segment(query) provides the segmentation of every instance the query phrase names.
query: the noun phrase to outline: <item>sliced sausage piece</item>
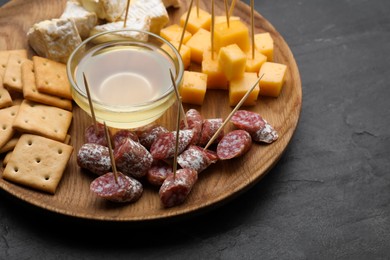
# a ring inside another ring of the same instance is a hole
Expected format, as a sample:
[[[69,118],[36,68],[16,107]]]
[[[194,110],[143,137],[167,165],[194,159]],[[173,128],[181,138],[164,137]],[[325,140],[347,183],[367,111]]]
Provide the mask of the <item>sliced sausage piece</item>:
[[[160,134],[169,132],[166,128],[160,125],[151,125],[147,127],[139,130],[136,132],[138,136],[139,140],[139,141],[145,148],[150,149],[151,146],[156,139],[157,139]]]
[[[152,145],[150,149],[150,152],[154,159],[158,159],[161,160],[173,157],[175,152],[176,138],[176,130],[171,132],[165,133],[160,134],[159,136]],[[188,129],[184,130],[179,130],[179,137],[178,154],[185,150],[185,149],[190,143],[193,138],[194,134],[193,129]]]
[[[192,169],[198,172],[199,173],[206,169],[207,167],[213,163],[217,162],[218,158],[215,152],[209,150],[205,150],[202,148],[198,146],[192,145],[190,145],[187,149],[178,156],[177,161],[179,165],[183,168],[187,168]]]
[[[271,125],[265,120],[264,121],[265,124],[264,127],[255,132],[251,134],[253,141],[258,142],[272,143],[278,139],[278,135],[277,133]]]
[[[140,141],[139,140],[138,137],[133,131],[126,129],[121,129],[117,131],[116,131],[114,135],[112,137],[112,142],[114,147],[115,147],[119,146],[122,141],[127,138],[129,138],[136,142]]]
[[[251,111],[245,110],[239,110],[234,113],[230,120],[233,124],[235,126],[239,129],[244,130],[250,133],[251,133],[255,132],[264,127],[265,124],[263,118],[257,113]]]
[[[131,139],[127,138],[117,147],[115,147],[114,152],[114,156],[116,165],[118,170],[125,174],[133,177],[137,179],[141,178],[141,177],[145,176],[148,170],[152,166],[153,159],[151,155],[148,150],[139,143],[134,141]]]
[[[186,113],[186,118],[188,126],[187,128],[185,126],[184,119],[182,122],[181,120],[180,129],[189,129],[193,129],[194,133],[194,136],[192,142],[191,140],[191,144],[196,145],[199,141],[202,129],[203,122],[203,118],[199,112],[195,109],[189,109]]]
[[[258,142],[272,143],[278,139],[278,134],[270,124],[257,113],[245,110],[239,110],[235,112],[230,121],[234,124],[233,125],[239,129],[247,131],[251,136],[253,141]]]
[[[108,146],[108,143],[105,136],[105,129],[103,124],[98,123],[95,129],[95,125],[91,125],[86,128],[85,130],[84,139],[84,143],[93,143],[105,146]]]
[[[161,186],[159,192],[159,196],[162,203],[164,207],[171,207],[176,206],[181,204],[185,201],[197,180],[198,176],[197,172],[191,169],[180,169],[176,171],[176,174],[172,174],[167,177],[164,182]]]
[[[203,124],[200,138],[198,144],[200,146],[205,146],[217,131],[221,126],[222,126],[223,122],[222,118],[215,118],[213,119],[207,119],[203,120]],[[214,140],[214,144],[219,142],[223,136],[225,131],[221,131],[218,137]]]
[[[225,160],[235,158],[240,156],[246,153],[251,147],[252,141],[251,137],[249,133],[243,130],[234,130],[225,135],[222,139],[217,146],[217,154],[220,160]]]
[[[82,145],[78,152],[77,157],[77,163],[80,167],[98,175],[103,175],[111,170],[111,162],[108,147],[101,145],[93,143],[87,143]]]
[[[163,162],[158,162],[151,166],[148,171],[146,175],[146,178],[149,183],[155,186],[156,186],[160,187],[169,174],[172,174],[172,166],[167,164]]]
[[[100,197],[108,200],[114,202],[122,202],[132,203],[138,200],[141,196],[143,192],[143,187],[141,183],[137,180],[128,176],[127,176],[120,172],[117,172],[117,181],[113,172],[109,172],[93,180],[90,185],[90,190]]]

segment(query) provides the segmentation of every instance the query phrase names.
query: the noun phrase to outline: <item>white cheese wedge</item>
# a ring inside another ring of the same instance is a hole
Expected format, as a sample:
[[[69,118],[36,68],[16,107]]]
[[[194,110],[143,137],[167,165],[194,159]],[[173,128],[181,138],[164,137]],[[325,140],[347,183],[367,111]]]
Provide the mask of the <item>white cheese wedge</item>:
[[[89,36],[90,31],[97,23],[97,17],[95,13],[87,11],[79,2],[72,0],[68,0],[65,9],[63,13],[60,17],[60,19],[64,19],[68,18],[73,20],[76,26],[81,38],[84,39]]]
[[[72,52],[82,41],[76,27],[74,22],[70,19],[54,19],[50,20],[45,20],[35,24],[31,27],[27,33],[28,41],[30,45],[35,51],[39,56],[45,57],[59,62],[66,63],[69,56]]]
[[[167,25],[169,21],[169,16],[165,7],[161,0],[133,0],[128,12],[128,19],[139,19],[145,17],[150,17],[150,32],[154,33],[159,35],[161,29]],[[124,20],[125,12],[122,16],[121,20]]]
[[[163,3],[166,8],[171,7],[171,6],[175,8],[179,8],[181,5],[181,1],[179,0],[162,0]]]
[[[103,37],[99,37],[97,41],[93,41],[96,43],[120,39],[133,38],[142,41],[147,41],[148,35],[143,33],[127,32],[117,33],[108,35]],[[150,20],[148,17],[138,18],[131,17],[126,21],[126,25],[125,29],[133,29],[145,31],[150,31]],[[115,30],[124,29],[124,21],[117,22],[113,22],[95,26],[90,32],[90,36],[97,34],[102,32]]]
[[[127,3],[127,0],[80,0],[81,3],[86,10],[96,13],[97,17],[101,19],[105,20],[109,22],[113,22],[116,21],[121,18],[121,17],[125,11]]]

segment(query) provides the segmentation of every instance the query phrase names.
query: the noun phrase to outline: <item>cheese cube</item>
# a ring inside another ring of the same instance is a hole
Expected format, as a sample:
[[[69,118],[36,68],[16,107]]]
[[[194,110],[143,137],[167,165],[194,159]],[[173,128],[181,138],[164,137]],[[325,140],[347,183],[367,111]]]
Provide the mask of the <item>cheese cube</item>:
[[[252,51],[251,49],[248,53],[247,51],[247,58],[245,70],[247,72],[254,72],[258,73],[262,65],[267,61],[267,57],[255,49],[254,52],[254,57],[253,59]]]
[[[245,53],[239,48],[237,44],[232,44],[225,47],[222,47],[219,52],[218,57],[219,66],[229,81],[232,79],[242,77],[245,71],[246,63],[247,58]]]
[[[182,102],[189,104],[200,105],[204,104],[203,103],[207,88],[207,75],[203,73],[190,71],[184,71],[182,83],[180,89],[180,93],[182,100]]]
[[[228,45],[236,43],[244,52],[248,51],[250,46],[249,39],[249,32],[248,28],[242,21],[238,20],[230,21],[229,26],[226,22],[215,24],[214,33],[214,42],[216,50],[219,51],[220,48]]]
[[[254,38],[255,44],[256,49],[267,57],[267,61],[273,61],[274,45],[273,40],[270,34],[271,33],[258,33],[260,34],[255,34]]]
[[[278,97],[284,84],[285,80],[287,67],[286,65],[272,62],[265,62],[260,69],[259,76],[264,75],[260,81],[260,95],[265,96]]]
[[[180,40],[182,35],[183,29],[182,27],[176,24],[172,24],[172,25],[166,27],[160,30],[160,36],[171,42],[177,41],[178,43]],[[187,31],[185,31],[184,34],[183,41],[182,43],[184,44],[191,38],[192,34]]]
[[[186,42],[186,44],[191,50],[191,61],[192,61],[199,64],[201,63],[203,59],[203,55],[204,51],[210,48],[211,44],[211,33],[208,31],[202,28],[200,28],[197,32],[193,34],[191,38]]]
[[[202,73],[208,74],[207,75],[207,88],[210,89],[222,89],[227,90],[228,88],[228,81],[225,75],[221,69],[219,65],[216,52],[214,52],[213,57],[210,50],[208,50],[204,52],[202,64]]]
[[[215,21],[214,19],[215,24],[222,23],[226,23],[227,19],[226,20],[226,15],[223,15],[219,16],[215,16]],[[229,21],[240,20],[240,17],[236,16],[230,16],[229,19]]]
[[[193,7],[191,10],[190,15],[188,19],[186,30],[193,34],[195,33],[201,28],[208,30],[210,29],[211,17],[210,13],[200,8],[199,9],[199,16],[197,11],[198,7]],[[186,12],[181,16],[180,20],[180,24],[183,28],[184,27],[188,12]]]
[[[184,68],[186,69],[190,66],[191,60],[191,49],[187,46],[183,44],[182,44],[179,52],[183,62]],[[175,41],[177,42],[171,42],[171,43],[178,51],[179,46],[179,42]]]
[[[236,106],[245,95],[253,86],[256,82],[258,80],[257,73],[253,72],[245,72],[243,77],[238,79],[234,79],[230,81],[229,92],[229,105],[232,106]],[[244,101],[243,106],[252,106],[256,104],[256,101],[258,97],[260,88],[258,84],[257,85],[252,91],[249,95],[245,102]]]

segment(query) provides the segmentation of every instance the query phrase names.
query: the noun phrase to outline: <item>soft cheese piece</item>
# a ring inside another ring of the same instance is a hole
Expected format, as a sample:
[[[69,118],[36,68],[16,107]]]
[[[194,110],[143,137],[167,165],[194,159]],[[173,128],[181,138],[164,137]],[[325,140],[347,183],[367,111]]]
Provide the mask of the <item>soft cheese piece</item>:
[[[109,41],[115,39],[131,38],[140,40],[145,42],[148,38],[148,35],[143,33],[129,32],[123,33],[119,33],[111,34],[106,36],[98,37],[98,41],[94,41],[95,43]],[[125,29],[133,29],[146,31],[150,31],[150,21],[149,17],[137,18],[132,17],[128,18]],[[90,34],[91,36],[102,32],[116,30],[123,29],[124,23],[123,21],[108,23],[96,26],[91,30]]]
[[[37,23],[32,26],[27,33],[29,45],[36,51],[36,53],[40,56],[53,60],[64,63],[66,63],[71,52],[81,43],[81,39],[78,32],[73,20],[69,19],[54,19],[50,20],[47,20]]]
[[[68,0],[64,11],[60,18],[64,19],[68,18],[73,20],[76,26],[81,38],[84,39],[88,37],[91,29],[97,24],[97,16],[94,12],[90,12],[85,9],[79,2],[72,0]]]
[[[146,17],[146,16],[150,18],[150,32],[154,33],[159,35],[161,29],[167,25],[169,21],[169,16],[163,3],[161,0],[138,0],[131,4],[128,13],[128,19],[141,18]],[[121,20],[124,20],[125,16],[125,12],[122,16]]]
[[[97,17],[101,19],[107,20],[109,22],[113,22],[118,20],[123,14],[126,8],[127,2],[127,0],[80,0],[81,3],[86,10],[96,13]]]
[[[179,0],[162,0],[163,3],[166,8],[171,7],[171,6],[175,8],[179,8],[181,5],[181,1]]]

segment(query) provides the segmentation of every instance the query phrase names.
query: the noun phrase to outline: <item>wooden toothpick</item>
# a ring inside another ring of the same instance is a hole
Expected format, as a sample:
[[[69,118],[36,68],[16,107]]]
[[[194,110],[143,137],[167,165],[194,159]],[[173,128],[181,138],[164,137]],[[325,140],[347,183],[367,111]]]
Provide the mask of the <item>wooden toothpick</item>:
[[[189,8],[187,14],[185,22],[183,26],[183,29],[179,43],[178,50],[180,52],[181,47],[184,37],[186,30],[186,29],[190,15],[193,3],[193,0],[191,0]]]
[[[254,32],[254,0],[251,0],[251,33],[252,49],[252,59],[255,59],[255,49]]]
[[[174,87],[175,92],[177,100],[180,101],[180,105],[179,110],[182,115],[183,115],[183,119],[185,127],[186,128],[188,128],[188,124],[184,109],[184,108],[181,101],[181,97],[177,86],[172,72],[169,68],[171,80]]]
[[[111,140],[109,131],[107,126],[105,122],[104,121],[105,136],[107,140],[108,144],[109,153],[112,167],[113,173],[114,173],[115,181],[118,185],[118,174],[116,166],[115,159],[113,154]]]
[[[126,28],[127,20],[127,18],[130,6],[130,0],[127,0],[126,13],[125,11],[124,26],[122,27]]]
[[[246,93],[233,110],[228,116],[220,127],[215,133],[209,141],[204,148],[205,151],[214,141],[219,135],[222,130],[229,121],[234,114],[242,105],[246,100],[250,94],[258,84],[264,74],[262,74],[261,77],[259,77],[253,85]]]
[[[96,135],[98,131],[97,124],[97,123],[94,111],[92,100],[90,93],[88,82],[86,78],[85,73],[83,73],[83,76],[84,84],[87,94],[88,101],[90,109],[91,115],[93,121],[95,132]]]
[[[229,16],[230,18],[233,14],[234,8],[235,8],[236,0],[233,0],[230,6],[229,12]]]
[[[197,8],[197,17],[199,17],[199,0],[197,0],[196,4]]]
[[[214,0],[212,0],[211,5],[211,59],[214,60],[214,34],[215,20],[215,16],[214,12],[215,14],[214,7]]]
[[[230,20],[229,16],[228,5],[227,0],[224,0],[225,10],[227,25],[228,29],[230,27],[230,23],[229,20]]]

